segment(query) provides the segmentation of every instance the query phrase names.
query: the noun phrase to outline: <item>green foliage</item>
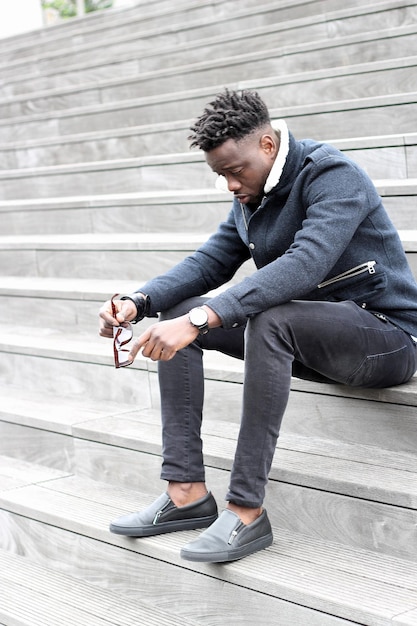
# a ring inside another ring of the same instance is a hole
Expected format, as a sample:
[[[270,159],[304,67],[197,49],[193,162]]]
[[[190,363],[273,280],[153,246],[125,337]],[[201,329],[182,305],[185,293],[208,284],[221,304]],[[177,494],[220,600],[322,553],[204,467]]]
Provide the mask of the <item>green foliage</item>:
[[[113,0],[85,0],[85,9],[87,13],[90,12],[98,10],[112,7],[113,3]]]
[[[69,18],[77,15],[77,11],[76,0],[42,0],[42,7],[45,9],[51,8],[56,10],[61,18]],[[109,8],[113,5],[113,0],[85,0],[85,11],[87,13],[102,9]]]
[[[43,9],[53,9],[57,10],[61,18],[67,18],[76,16],[77,12],[75,0],[53,0],[49,1],[45,0],[42,0],[42,5]]]

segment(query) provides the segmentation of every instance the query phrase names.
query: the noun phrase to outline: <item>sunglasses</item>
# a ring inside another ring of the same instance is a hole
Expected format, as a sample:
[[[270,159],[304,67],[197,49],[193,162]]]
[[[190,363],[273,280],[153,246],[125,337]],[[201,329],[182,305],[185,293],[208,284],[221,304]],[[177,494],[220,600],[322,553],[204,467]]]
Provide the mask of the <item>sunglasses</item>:
[[[133,336],[133,330],[132,326],[129,322],[125,322],[123,326],[113,327],[113,347],[115,367],[119,368],[131,365],[132,361],[129,360],[128,355],[130,351],[126,348],[124,346],[130,342]],[[111,298],[112,314],[115,318],[117,313],[118,312],[113,300],[119,294],[116,294]]]

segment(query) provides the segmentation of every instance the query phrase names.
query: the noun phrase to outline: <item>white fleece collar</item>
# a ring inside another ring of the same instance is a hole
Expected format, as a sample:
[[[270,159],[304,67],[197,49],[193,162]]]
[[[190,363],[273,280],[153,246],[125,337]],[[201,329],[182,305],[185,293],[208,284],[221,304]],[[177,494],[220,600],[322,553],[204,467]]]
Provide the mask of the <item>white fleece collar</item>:
[[[264,189],[264,193],[267,194],[278,184],[282,174],[289,151],[289,134],[287,125],[284,119],[280,119],[278,120],[274,120],[270,123],[274,129],[280,132],[280,147],[277,155],[265,184]]]
[[[277,155],[269,174],[264,187],[264,193],[267,194],[278,184],[288,155],[289,147],[289,134],[286,122],[282,119],[272,120],[271,125],[273,129],[280,132],[280,147]],[[223,176],[218,176],[215,185],[219,191],[228,191],[226,178]]]

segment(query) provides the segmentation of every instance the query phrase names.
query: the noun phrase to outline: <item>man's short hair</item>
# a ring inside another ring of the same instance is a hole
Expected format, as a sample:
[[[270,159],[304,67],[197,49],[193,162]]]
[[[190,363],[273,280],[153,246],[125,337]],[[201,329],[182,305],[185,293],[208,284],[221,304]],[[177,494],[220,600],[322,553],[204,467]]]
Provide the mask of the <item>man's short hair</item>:
[[[192,133],[188,138],[191,142],[190,147],[198,147],[205,152],[212,150],[231,138],[238,141],[270,122],[270,116],[267,108],[257,92],[246,90],[239,92],[226,89],[224,93],[218,94],[215,99],[206,106],[203,113],[190,128]]]

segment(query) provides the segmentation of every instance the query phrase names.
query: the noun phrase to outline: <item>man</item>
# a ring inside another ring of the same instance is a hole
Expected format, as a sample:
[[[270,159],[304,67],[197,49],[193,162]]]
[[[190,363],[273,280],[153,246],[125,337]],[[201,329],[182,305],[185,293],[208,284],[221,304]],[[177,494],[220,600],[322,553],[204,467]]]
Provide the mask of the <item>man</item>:
[[[111,523],[111,532],[138,537],[191,528],[206,528],[199,537],[181,549],[183,559],[217,563],[241,558],[272,544],[272,531],[266,512],[262,507],[266,485],[289,392],[291,375],[318,381],[331,381],[359,387],[384,387],[407,382],[416,370],[417,288],[399,238],[370,179],[360,167],[331,146],[310,140],[296,141],[282,120],[276,126],[271,123],[267,108],[257,93],[224,91],[211,102],[191,128],[191,146],[202,149],[209,167],[225,181],[234,198],[230,214],[205,244],[170,271],[147,282],[139,291],[115,301],[113,314],[110,301],[101,308],[101,336],[112,337],[113,327],[162,312],[161,320],[143,332],[134,343],[128,358],[132,362],[138,352],[157,361],[162,405],[163,447],[162,478],[168,481],[168,490],[144,511],[124,516]],[[241,423],[225,510],[218,516],[214,498],[206,488],[200,435],[203,401],[202,349],[215,349],[245,360]],[[258,269],[250,276],[211,299],[198,297],[226,283],[250,256]]]

